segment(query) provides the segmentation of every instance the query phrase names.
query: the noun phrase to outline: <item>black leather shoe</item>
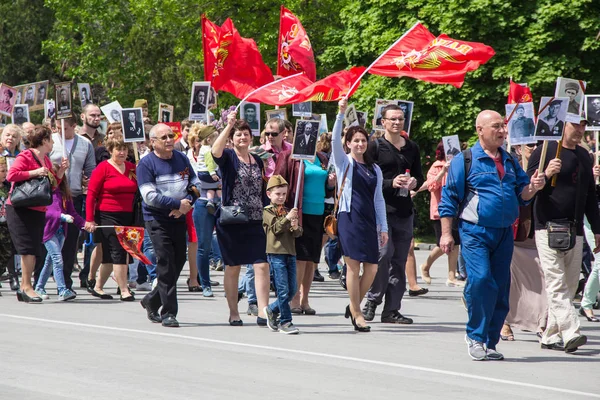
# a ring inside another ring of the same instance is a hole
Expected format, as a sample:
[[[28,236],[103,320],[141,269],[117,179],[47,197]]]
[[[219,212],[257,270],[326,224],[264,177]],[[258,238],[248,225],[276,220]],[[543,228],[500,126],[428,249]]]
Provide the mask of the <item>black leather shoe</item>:
[[[565,343],[564,347],[564,351],[567,352],[571,352],[575,351],[581,346],[586,344],[587,342],[587,337],[584,335],[580,335],[571,339]]]
[[[19,280],[17,275],[10,275],[9,279],[10,289],[13,291],[18,291],[20,288]]]
[[[337,280],[339,279],[341,275],[339,271],[335,270],[337,271],[330,272],[328,276],[329,276],[329,278],[333,280]]]
[[[314,275],[313,277],[313,281],[316,282],[324,282],[325,278],[321,275],[318,269],[315,269]]]
[[[560,351],[564,351],[564,344],[561,342],[557,342],[555,343],[547,344],[541,343],[541,349],[555,350]]]
[[[215,287],[220,285],[221,284],[217,281],[214,281],[210,280],[211,287]]]
[[[414,321],[410,318],[405,317],[397,311],[395,311],[390,314],[386,315],[382,315],[381,320],[382,323],[405,324],[412,324]]]
[[[94,296],[95,291],[94,291],[96,284],[96,280],[88,280],[86,289],[88,293],[92,294]],[[98,297],[100,296],[96,296],[94,297]]]
[[[126,297],[120,296],[120,301],[125,302],[131,302],[135,301],[135,298],[133,294],[131,295]]]
[[[162,319],[162,323],[161,321],[163,327],[169,327],[174,328],[179,327],[179,323],[173,315],[168,314]]]
[[[83,278],[85,279],[80,279],[80,288],[85,289],[87,289],[88,285],[88,283],[87,278]]]
[[[362,311],[364,316],[365,321],[372,321],[374,318],[377,305],[373,302],[371,301],[367,301]]]
[[[140,302],[141,306],[146,310],[148,319],[152,322],[155,323],[161,323],[162,319],[159,314],[157,310],[152,310],[149,305],[145,300],[145,296]]]
[[[418,290],[409,290],[409,296],[414,297],[426,294],[430,291],[426,288],[422,288]]]
[[[38,296],[32,297],[28,296],[24,291],[19,290],[18,292],[17,290],[17,297],[18,301],[21,301],[27,303],[40,303],[42,302],[42,298]]]

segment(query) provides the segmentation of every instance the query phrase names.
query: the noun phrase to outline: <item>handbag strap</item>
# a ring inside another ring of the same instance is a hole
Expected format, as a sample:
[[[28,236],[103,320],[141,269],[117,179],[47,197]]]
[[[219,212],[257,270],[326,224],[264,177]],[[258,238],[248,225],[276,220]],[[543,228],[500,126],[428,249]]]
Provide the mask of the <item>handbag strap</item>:
[[[340,186],[339,190],[336,194],[334,201],[334,208],[332,214],[333,216],[337,215],[337,212],[339,204],[339,199],[341,196],[344,188],[347,175],[348,171],[350,167],[351,163],[349,163],[344,173],[341,186]]]
[[[31,153],[33,157],[40,166],[41,167],[43,167],[42,163],[40,161],[37,156],[36,156],[34,151],[31,149],[28,150],[31,152]]]

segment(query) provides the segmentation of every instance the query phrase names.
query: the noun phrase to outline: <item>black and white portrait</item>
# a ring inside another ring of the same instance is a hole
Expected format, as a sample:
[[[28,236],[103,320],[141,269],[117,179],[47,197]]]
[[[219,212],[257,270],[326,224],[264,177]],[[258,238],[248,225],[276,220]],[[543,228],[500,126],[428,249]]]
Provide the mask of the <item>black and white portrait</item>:
[[[164,103],[159,103],[158,114],[158,122],[173,122],[173,115],[174,107],[175,106]]]
[[[46,99],[44,102],[44,118],[56,119],[56,114],[55,101],[52,99]]]
[[[23,101],[23,103],[28,105],[29,106],[33,106],[35,103],[35,84],[31,84],[26,86],[25,91],[25,97]]]
[[[510,145],[517,145],[534,143],[538,140],[534,137],[535,131],[534,105],[531,101],[527,103],[511,104],[505,104],[506,117]]]
[[[397,104],[398,100],[377,99],[375,108],[374,113],[373,128],[376,129],[383,130],[382,115],[381,110],[386,106],[390,104]]]
[[[568,107],[567,111],[566,122],[573,122],[578,124],[580,122],[581,114],[583,107],[586,82],[573,79],[565,78],[557,78],[555,93],[555,98],[564,97],[569,99]]]
[[[294,142],[293,145],[292,158],[299,159],[314,159],[316,152],[316,143],[317,143],[320,121],[298,120],[296,122]]]
[[[600,130],[600,95],[585,95],[585,115],[586,113],[588,123],[585,130],[591,130],[593,131]]]
[[[78,83],[78,88],[79,96],[82,108],[84,107],[88,104],[92,103],[92,97],[90,85],[87,83]]]
[[[141,108],[126,108],[121,110],[122,124],[124,139],[125,142],[141,142],[145,141],[144,127],[143,120],[143,113]]]
[[[368,115],[369,114],[365,111],[356,111],[358,119],[358,125],[364,128],[366,128],[366,123]]]
[[[542,97],[538,114],[538,119],[536,127],[535,136],[536,140],[560,140],[563,134],[566,120],[569,98],[562,98]]]
[[[22,103],[23,95],[25,88],[24,86],[19,86],[15,88],[17,92],[16,93],[15,104],[20,104]]]
[[[274,110],[269,110],[265,111],[267,120],[274,118],[282,119],[283,120],[287,120],[287,109],[283,108],[278,109]]]
[[[453,135],[451,136],[446,136],[442,137],[442,143],[443,143],[446,161],[451,161],[453,157],[461,153],[460,146],[460,141],[458,135]]]
[[[47,95],[48,83],[47,81],[43,82],[38,83],[36,92],[35,105],[39,108],[41,109],[42,105],[43,107],[46,99],[47,99]]]
[[[110,123],[121,122],[121,113],[122,107],[118,101],[114,101],[100,107],[102,112]]]
[[[217,93],[213,87],[211,86],[209,91],[209,95],[208,108],[210,109],[214,109],[217,105],[218,94]]]
[[[260,136],[260,103],[242,102],[240,106],[240,117],[246,121],[250,127],[252,131],[253,136]]]
[[[356,111],[355,105],[354,104],[350,104],[346,109],[345,113],[344,114],[344,122],[346,127],[357,126],[359,125],[358,117]]]
[[[57,110],[57,119],[67,118],[67,117],[71,116],[72,112],[71,86],[71,82],[63,82],[55,85],[56,100]]]
[[[193,82],[191,94],[190,106],[189,119],[196,121],[207,121],[207,115],[209,96],[210,82]]]
[[[13,107],[12,121],[14,124],[21,125],[26,122],[30,122],[29,113],[29,106],[26,104],[15,104],[14,109]]]
[[[292,115],[296,117],[311,117],[312,115],[312,102],[302,102],[304,103],[300,103],[294,104],[292,106]]]
[[[404,114],[404,131],[410,136],[411,121],[412,119],[413,109],[414,103],[410,101],[400,100],[396,103],[402,110]]]

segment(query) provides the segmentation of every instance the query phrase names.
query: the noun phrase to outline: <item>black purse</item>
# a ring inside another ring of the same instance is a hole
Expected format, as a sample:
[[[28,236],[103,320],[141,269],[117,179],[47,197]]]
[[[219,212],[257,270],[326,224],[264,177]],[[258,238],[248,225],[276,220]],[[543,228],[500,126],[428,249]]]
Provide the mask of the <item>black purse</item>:
[[[249,222],[249,219],[245,211],[245,208],[241,206],[221,206],[219,212],[219,221],[220,225],[226,225],[245,224]]]
[[[576,223],[566,220],[564,221],[548,221],[546,224],[546,228],[548,235],[548,245],[551,249],[563,251],[571,250],[576,245]]]
[[[52,186],[49,178],[47,176],[43,177],[38,177],[15,183],[14,184],[10,197],[11,203],[13,207],[37,207],[48,206],[52,204]],[[37,163],[42,167],[41,163],[32,151],[30,150]]]

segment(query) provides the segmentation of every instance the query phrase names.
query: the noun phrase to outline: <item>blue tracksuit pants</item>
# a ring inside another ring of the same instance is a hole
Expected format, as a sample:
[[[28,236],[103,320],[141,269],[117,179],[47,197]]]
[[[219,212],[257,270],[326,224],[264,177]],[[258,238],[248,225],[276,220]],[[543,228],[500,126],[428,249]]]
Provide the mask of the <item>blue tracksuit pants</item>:
[[[513,251],[513,234],[512,227],[502,228],[490,228],[477,225],[461,220],[459,226],[462,253],[465,260],[468,279],[464,290],[468,311],[467,336],[473,340],[485,343],[488,348],[494,349],[499,340],[502,326],[509,311],[510,267]]]

